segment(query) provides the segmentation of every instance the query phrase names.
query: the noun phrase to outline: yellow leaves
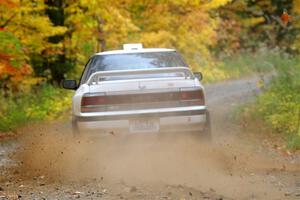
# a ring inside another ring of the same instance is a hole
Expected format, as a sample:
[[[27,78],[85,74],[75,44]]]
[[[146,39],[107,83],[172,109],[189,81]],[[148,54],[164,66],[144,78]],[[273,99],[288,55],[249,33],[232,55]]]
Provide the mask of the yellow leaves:
[[[252,18],[242,19],[241,21],[243,26],[247,27],[251,27],[264,22],[265,21],[264,17],[254,17]]]
[[[72,4],[66,9],[66,13],[69,13],[66,23],[76,27],[72,37],[72,44],[83,45],[87,42],[92,45],[94,50],[99,50],[100,41],[105,42],[106,49],[110,49],[119,48],[122,43],[135,42],[142,42],[147,47],[168,47],[178,49],[190,63],[195,63],[200,54],[204,61],[200,65],[205,66],[211,65],[212,60],[208,47],[216,44],[217,40],[216,29],[218,25],[218,18],[214,17],[210,14],[211,10],[224,5],[231,0],[172,0],[160,1],[152,0],[146,1],[124,0],[109,1],[101,0],[81,0]]]
[[[283,82],[279,85],[272,84],[271,89],[267,90],[264,94],[259,97],[258,102],[256,106],[258,108],[257,110],[264,119],[276,132],[284,134],[292,134],[297,135],[299,130],[299,95],[291,90],[287,88],[289,83]]]
[[[300,14],[300,1],[298,0],[293,0],[293,11],[298,14]]]
[[[141,27],[141,32],[137,32],[135,39],[139,37],[138,41],[145,43],[145,46],[150,47],[162,46],[169,47],[173,47],[179,50],[187,60],[189,64],[193,64],[198,63],[199,65],[197,58],[202,56],[201,67],[213,65],[209,49],[208,48],[216,44],[217,40],[216,28],[217,28],[219,22],[217,17],[213,17],[210,13],[211,10],[230,2],[229,0],[220,0],[204,1],[194,0],[190,1],[182,0],[178,0],[174,1],[163,1],[159,2],[151,1],[146,4],[145,2],[138,2],[136,6],[131,6],[134,8],[133,17],[134,23]],[[134,1],[132,4],[136,4]]]
[[[146,33],[141,36],[141,41],[145,47],[173,47],[174,41],[175,43],[176,38],[172,33],[162,30],[162,31]]]
[[[298,0],[293,0],[293,12],[291,16],[291,22],[293,25],[294,26],[298,28],[300,27],[299,14],[300,16],[300,1]],[[300,35],[298,34],[297,34],[295,42],[292,45],[293,50],[298,51],[300,46]],[[299,16],[296,16],[297,15]]]
[[[193,7],[200,7],[205,10],[214,9],[218,8],[225,5],[233,0],[173,0],[168,2],[178,6]]]
[[[209,10],[210,9],[215,9],[225,5],[233,0],[202,0],[203,4],[204,2],[204,7]]]
[[[23,16],[19,19],[21,21],[19,25],[22,26],[26,27],[26,30],[24,30],[25,35],[19,35],[22,37],[31,37],[33,36],[29,34],[35,34],[35,40],[38,39],[44,39],[51,36],[64,34],[67,30],[67,28],[62,26],[53,27],[49,19],[50,18],[33,15],[29,14],[31,15]]]
[[[228,79],[233,77],[232,75],[217,67],[213,67],[211,66],[209,67],[197,66],[192,69],[195,71],[201,71],[203,73],[205,82],[214,82]]]
[[[207,66],[212,64],[210,59],[210,53],[208,47],[216,42],[216,35],[215,28],[217,24],[217,20],[211,18],[208,13],[204,12],[200,9],[198,9],[178,19],[177,20],[177,29],[174,30],[174,34],[176,37],[176,41],[175,45],[178,50],[183,53],[186,59],[188,59],[189,64],[196,62],[202,65],[201,67]],[[199,62],[195,59],[200,56],[202,60],[207,60]]]
[[[127,42],[126,40],[130,32],[138,31],[139,29],[133,24],[131,20],[130,15],[126,10],[121,7],[120,1],[113,1],[95,0],[89,1],[85,0],[81,0],[73,4],[69,7],[65,9],[68,16],[66,20],[66,24],[75,28],[72,38],[72,43],[83,45],[89,43],[94,46],[94,51],[98,51],[105,47],[105,49],[118,48],[123,43]],[[82,38],[86,38],[86,40],[82,40]],[[100,43],[101,40],[104,43]]]
[[[11,8],[12,9],[1,10],[4,15],[8,17],[13,16],[7,25],[6,29],[10,31],[21,40],[21,43],[26,47],[29,52],[39,54],[50,45],[47,40],[49,36],[62,35],[67,31],[67,27],[58,26],[54,27],[47,16],[45,14],[45,6],[44,1],[40,0],[34,1],[26,0],[20,1],[22,2],[16,1],[18,6]]]
[[[58,95],[58,96],[53,98],[49,101],[49,105],[48,109],[49,109],[45,117],[46,119],[50,120],[54,120],[61,119],[64,117],[63,113],[65,113],[67,109],[71,108],[71,101],[72,93],[68,93],[65,95]]]

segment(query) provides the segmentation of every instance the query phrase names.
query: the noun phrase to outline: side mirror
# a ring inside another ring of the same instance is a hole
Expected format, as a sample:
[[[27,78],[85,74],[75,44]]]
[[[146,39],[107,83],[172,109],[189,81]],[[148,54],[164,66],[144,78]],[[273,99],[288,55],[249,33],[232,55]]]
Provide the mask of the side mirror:
[[[76,80],[63,80],[63,88],[67,89],[76,90],[77,89],[77,85]]]
[[[203,78],[203,76],[201,72],[194,72],[194,76],[199,80],[202,80]]]

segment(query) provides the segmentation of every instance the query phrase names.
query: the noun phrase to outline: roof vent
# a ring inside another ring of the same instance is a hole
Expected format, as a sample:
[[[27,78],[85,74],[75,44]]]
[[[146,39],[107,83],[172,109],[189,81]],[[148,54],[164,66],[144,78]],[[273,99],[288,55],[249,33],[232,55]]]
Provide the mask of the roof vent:
[[[125,44],[123,45],[123,49],[127,51],[138,50],[143,49],[143,45],[140,43],[136,43],[138,44]]]

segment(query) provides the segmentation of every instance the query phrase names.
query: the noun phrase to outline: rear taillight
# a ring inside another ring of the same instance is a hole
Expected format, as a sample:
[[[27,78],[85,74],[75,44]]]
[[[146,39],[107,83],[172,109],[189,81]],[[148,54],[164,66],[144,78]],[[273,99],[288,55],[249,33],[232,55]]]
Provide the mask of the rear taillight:
[[[193,101],[197,102],[196,104],[204,105],[205,104],[205,100],[203,90],[194,90],[190,91],[181,91],[180,93],[180,97],[182,101]]]
[[[200,99],[204,98],[203,91],[201,90],[197,90],[193,91],[182,91],[181,94],[181,99],[184,100],[189,100]]]
[[[106,96],[84,96],[82,97],[81,106],[92,106],[103,105],[107,103],[107,101]]]

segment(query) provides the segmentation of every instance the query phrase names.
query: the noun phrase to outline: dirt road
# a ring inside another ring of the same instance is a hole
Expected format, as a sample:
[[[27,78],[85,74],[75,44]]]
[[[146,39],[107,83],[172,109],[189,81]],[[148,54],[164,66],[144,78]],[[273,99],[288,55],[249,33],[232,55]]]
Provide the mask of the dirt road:
[[[207,101],[211,111],[213,126],[213,144],[202,143],[194,137],[185,134],[151,135],[143,135],[123,137],[112,136],[101,141],[76,139],[70,137],[69,124],[65,122],[32,125],[21,130],[24,136],[17,141],[11,141],[1,144],[0,153],[0,165],[1,169],[0,186],[0,199],[179,199],[273,199],[300,199],[300,158],[294,155],[286,155],[264,145],[265,141],[256,133],[245,133],[241,127],[235,124],[232,119],[233,114],[237,107],[250,100],[259,91],[256,87],[256,77],[246,79],[224,82],[207,86]]]

